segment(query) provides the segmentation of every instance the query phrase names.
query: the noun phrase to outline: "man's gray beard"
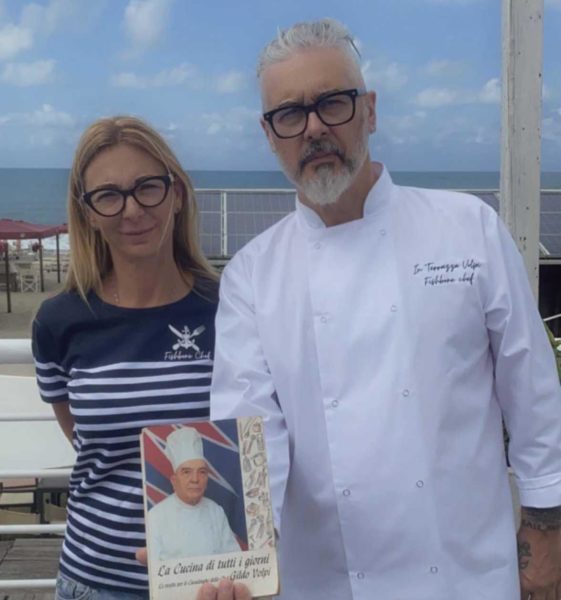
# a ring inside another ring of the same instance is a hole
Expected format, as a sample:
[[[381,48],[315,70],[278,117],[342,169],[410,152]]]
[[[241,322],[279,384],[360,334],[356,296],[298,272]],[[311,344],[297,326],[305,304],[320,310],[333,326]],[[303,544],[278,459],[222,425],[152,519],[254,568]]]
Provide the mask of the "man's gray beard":
[[[351,184],[354,178],[356,171],[356,165],[348,166],[341,173],[337,174],[332,165],[326,164],[318,167],[314,177],[301,183],[300,188],[302,192],[310,202],[319,206],[334,204]]]
[[[368,129],[364,125],[356,150],[352,156],[348,157],[339,157],[343,162],[343,168],[338,175],[333,165],[327,164],[321,165],[317,168],[313,177],[307,180],[294,181],[294,182],[310,202],[318,206],[324,206],[336,203],[343,193],[351,186],[356,174],[362,165],[368,154],[368,145],[369,133]]]

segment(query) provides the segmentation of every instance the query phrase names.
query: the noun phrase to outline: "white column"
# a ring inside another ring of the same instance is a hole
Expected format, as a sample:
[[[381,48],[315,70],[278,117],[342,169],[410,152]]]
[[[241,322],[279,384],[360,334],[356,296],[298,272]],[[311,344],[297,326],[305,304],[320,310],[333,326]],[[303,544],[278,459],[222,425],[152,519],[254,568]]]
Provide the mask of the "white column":
[[[543,0],[503,0],[502,128],[500,212],[523,256],[532,288],[537,300],[538,294],[539,272],[540,175],[543,38]]]

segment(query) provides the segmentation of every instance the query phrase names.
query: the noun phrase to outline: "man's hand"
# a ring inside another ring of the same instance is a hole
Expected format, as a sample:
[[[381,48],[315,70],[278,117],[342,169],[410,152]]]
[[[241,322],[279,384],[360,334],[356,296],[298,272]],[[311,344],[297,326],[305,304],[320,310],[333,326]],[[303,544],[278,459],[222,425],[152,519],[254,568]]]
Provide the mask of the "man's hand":
[[[522,507],[521,526],[517,536],[521,593],[521,600],[561,600],[561,507],[541,509]]]
[[[204,584],[199,591],[197,595],[197,600],[252,600],[251,594],[246,586],[238,583],[233,583],[231,580],[225,579],[219,582],[218,588],[209,583]]]

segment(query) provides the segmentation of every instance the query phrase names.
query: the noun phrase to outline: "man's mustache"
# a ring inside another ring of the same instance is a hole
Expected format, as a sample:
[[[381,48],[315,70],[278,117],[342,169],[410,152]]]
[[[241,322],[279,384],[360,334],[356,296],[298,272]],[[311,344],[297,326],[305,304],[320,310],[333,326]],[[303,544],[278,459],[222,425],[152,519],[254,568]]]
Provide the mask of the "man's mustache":
[[[338,146],[332,142],[327,140],[320,140],[311,142],[302,154],[299,163],[300,172],[302,172],[306,165],[313,160],[326,154],[332,154],[338,157],[343,162],[345,162],[345,156]]]

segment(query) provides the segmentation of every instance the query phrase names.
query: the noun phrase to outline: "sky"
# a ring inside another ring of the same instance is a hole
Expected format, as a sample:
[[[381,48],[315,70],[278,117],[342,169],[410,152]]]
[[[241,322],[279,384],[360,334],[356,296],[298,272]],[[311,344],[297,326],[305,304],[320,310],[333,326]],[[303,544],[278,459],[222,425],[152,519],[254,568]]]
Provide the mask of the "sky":
[[[69,167],[80,132],[97,117],[130,113],[144,118],[164,134],[188,170],[272,170],[278,168],[259,125],[260,97],[254,69],[259,53],[279,29],[303,20],[333,17],[347,24],[359,44],[367,87],[377,91],[378,129],[370,141],[371,155],[397,171],[495,171],[500,165],[501,0],[194,0],[0,0],[0,167]],[[561,172],[561,0],[544,0],[544,64],[542,170]]]

